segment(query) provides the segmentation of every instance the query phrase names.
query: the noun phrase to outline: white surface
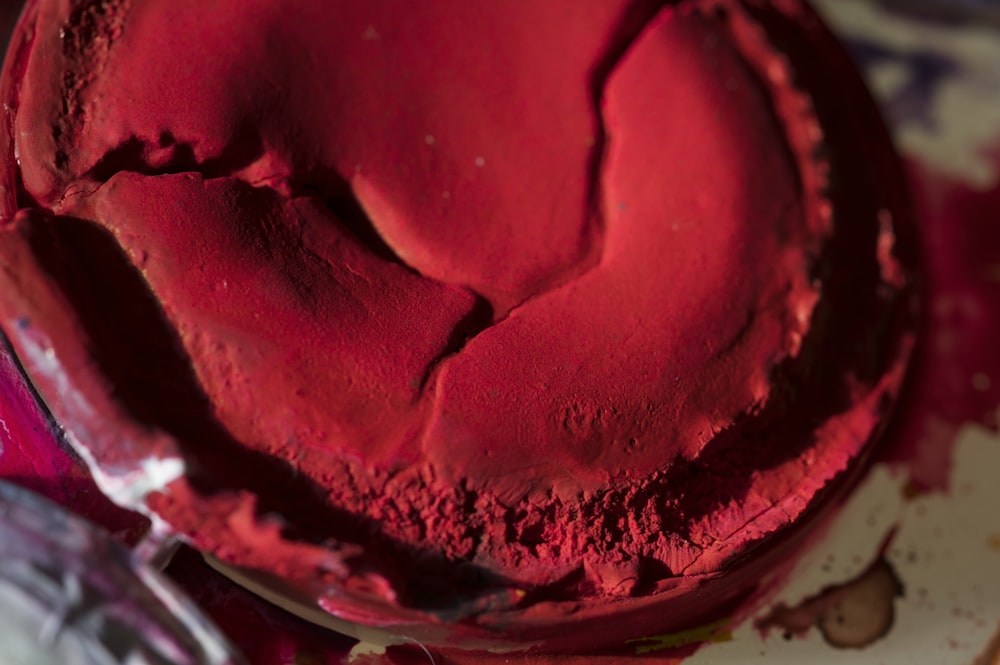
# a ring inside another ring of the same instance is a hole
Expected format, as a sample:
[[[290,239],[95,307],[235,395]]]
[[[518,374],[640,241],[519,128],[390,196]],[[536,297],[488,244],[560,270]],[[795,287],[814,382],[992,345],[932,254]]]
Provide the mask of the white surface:
[[[1000,104],[997,97],[1000,86],[1000,41],[996,27],[971,22],[961,27],[937,24],[891,13],[868,0],[812,0],[836,32],[882,47],[890,56],[868,67],[867,80],[878,97],[889,100],[920,75],[913,57],[938,58],[949,63],[953,70],[936,85],[924,114],[918,117],[895,118],[895,136],[902,151],[975,189],[988,190],[1000,180],[997,161],[983,147],[1000,142]]]
[[[761,662],[770,665],[856,665],[863,662],[884,665],[972,665],[985,651],[1000,628],[1000,483],[996,482],[1000,464],[1000,437],[976,426],[964,427],[956,444],[950,491],[907,500],[902,497],[906,478],[883,465],[876,467],[836,520],[827,536],[801,563],[790,584],[773,601],[792,605],[832,584],[847,581],[869,566],[892,525],[899,524],[886,556],[905,587],[905,595],[896,601],[896,623],[885,638],[862,650],[843,650],[828,646],[815,628],[803,637],[787,640],[775,629],[764,639],[749,621],[734,631],[733,641],[706,646],[684,665],[722,665]]]

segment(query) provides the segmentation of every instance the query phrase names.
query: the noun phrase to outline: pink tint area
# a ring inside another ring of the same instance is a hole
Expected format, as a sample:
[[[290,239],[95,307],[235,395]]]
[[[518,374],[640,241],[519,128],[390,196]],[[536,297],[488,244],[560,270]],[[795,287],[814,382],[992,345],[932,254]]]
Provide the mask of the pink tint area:
[[[6,348],[0,349],[0,478],[20,485],[37,492],[102,525],[127,544],[136,543],[146,531],[147,523],[145,518],[115,506],[99,491],[79,458],[63,443],[47,414],[43,411]]]
[[[306,623],[283,611],[277,609],[235,584],[208,566],[198,553],[188,548],[182,548],[174,558],[167,570],[168,575],[179,585],[235,644],[252,665],[339,665],[344,662],[349,651],[356,644],[356,640]]]
[[[982,191],[935,172],[932,168],[912,159],[907,165],[919,223],[922,250],[924,299],[923,332],[911,370],[911,379],[898,407],[899,413],[882,453],[885,459],[903,464],[909,471],[915,491],[946,489],[950,466],[951,442],[962,424],[974,422],[996,429],[1000,399],[1000,353],[995,352],[1000,331],[1000,226],[996,223],[1000,202],[1000,185]],[[1000,162],[1000,150],[993,150],[994,161]]]

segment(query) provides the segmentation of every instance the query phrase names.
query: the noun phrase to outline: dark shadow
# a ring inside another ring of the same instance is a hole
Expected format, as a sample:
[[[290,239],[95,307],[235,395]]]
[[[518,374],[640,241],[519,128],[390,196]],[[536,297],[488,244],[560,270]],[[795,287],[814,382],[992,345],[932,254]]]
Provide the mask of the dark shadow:
[[[37,258],[68,299],[82,324],[94,364],[115,388],[115,396],[137,422],[170,433],[180,444],[188,466],[188,480],[202,493],[248,491],[258,496],[258,515],[278,514],[287,526],[283,533],[289,540],[320,544],[331,540],[363,546],[363,566],[389,579],[404,605],[428,609],[462,606],[486,591],[505,586],[505,581],[475,566],[450,561],[431,549],[390,539],[381,532],[379,521],[338,509],[327,502],[325,490],[284,461],[243,447],[214,417],[212,405],[202,391],[179,340],[143,279],[107,231],[88,220],[58,217],[32,228],[31,243]],[[71,431],[74,423],[61,423]]]
[[[349,181],[333,168],[317,168],[294,177],[290,185],[291,197],[313,197],[322,202],[334,219],[336,224],[375,255],[384,260],[408,267],[382,237],[374,222],[368,215],[357,198]]]
[[[205,179],[230,176],[248,167],[262,157],[264,153],[262,140],[257,130],[246,123],[226,145],[225,149],[218,156],[198,162],[192,144],[177,141],[171,133],[165,131],[159,138],[158,143],[154,145],[138,137],[133,136],[105,154],[82,178],[100,183],[108,182],[116,173],[131,172],[149,176],[194,172],[200,173]],[[165,165],[153,168],[149,163],[149,153],[162,150],[171,150],[171,157]]]

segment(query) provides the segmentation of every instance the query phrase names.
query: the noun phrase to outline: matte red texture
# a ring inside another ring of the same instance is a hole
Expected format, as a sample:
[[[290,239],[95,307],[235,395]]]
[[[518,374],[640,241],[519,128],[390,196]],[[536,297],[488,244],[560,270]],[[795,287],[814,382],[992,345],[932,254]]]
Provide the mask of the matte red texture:
[[[6,114],[0,321],[47,407],[104,474],[124,476],[150,458],[177,456],[186,463],[187,476],[146,497],[146,506],[201,548],[238,565],[261,569],[316,597],[332,614],[440,643],[585,651],[704,620],[744,599],[770,563],[789,551],[801,526],[854,477],[899,385],[911,343],[913,246],[899,170],[879,120],[851,66],[814,15],[796,2],[562,2],[304,3],[291,12],[283,2],[159,2],[38,0],[29,4],[5,65]]]

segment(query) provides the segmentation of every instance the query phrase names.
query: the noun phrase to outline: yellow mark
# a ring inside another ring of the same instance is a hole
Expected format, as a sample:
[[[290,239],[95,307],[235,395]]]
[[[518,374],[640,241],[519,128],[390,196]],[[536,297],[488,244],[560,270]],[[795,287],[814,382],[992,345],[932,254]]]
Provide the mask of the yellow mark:
[[[710,642],[714,643],[732,641],[732,632],[728,628],[728,618],[706,625],[675,633],[628,640],[625,644],[642,643],[635,647],[637,655],[673,648],[677,648],[697,643]]]

